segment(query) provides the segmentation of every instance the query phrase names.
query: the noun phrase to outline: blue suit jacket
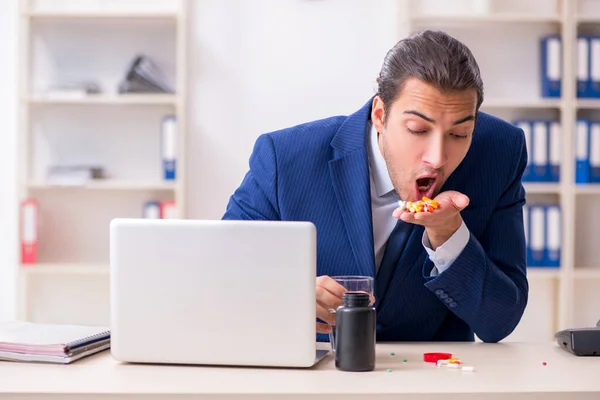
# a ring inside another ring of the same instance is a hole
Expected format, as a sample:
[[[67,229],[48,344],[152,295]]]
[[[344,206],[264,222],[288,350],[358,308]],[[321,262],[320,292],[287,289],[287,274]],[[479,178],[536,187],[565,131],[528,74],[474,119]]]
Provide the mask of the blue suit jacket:
[[[479,112],[471,147],[463,161],[447,180],[442,190],[456,190],[470,197],[470,204],[461,214],[470,232],[470,240],[460,255],[448,269],[437,277],[429,277],[433,265],[421,243],[423,228],[416,225],[408,241],[400,263],[387,282],[376,288],[377,304],[377,341],[473,341],[474,333],[485,342],[500,341],[513,331],[521,318],[528,299],[528,284],[526,276],[526,257],[522,207],[525,202],[525,192],[521,180],[527,158],[524,133],[514,126],[490,115]],[[375,276],[375,272],[366,133],[372,100],[351,116],[336,116],[261,135],[257,140],[249,161],[249,169],[238,189],[231,196],[223,219],[288,220],[312,221],[317,227],[317,275],[335,275],[354,274]],[[318,340],[327,340],[326,335],[317,335]]]

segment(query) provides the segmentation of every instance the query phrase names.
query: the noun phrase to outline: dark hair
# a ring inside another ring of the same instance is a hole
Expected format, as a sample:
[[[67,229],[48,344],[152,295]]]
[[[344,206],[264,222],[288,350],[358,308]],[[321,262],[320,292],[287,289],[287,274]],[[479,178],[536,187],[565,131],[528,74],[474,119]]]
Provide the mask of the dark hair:
[[[410,78],[416,78],[434,86],[439,90],[445,93],[470,89],[476,89],[477,95],[477,110],[483,101],[483,84],[477,62],[468,47],[453,37],[442,31],[425,30],[419,33],[414,34],[400,41],[387,53],[377,80],[378,86],[377,94],[382,98],[386,112],[385,120],[387,120],[387,109],[396,99],[400,93],[406,80]]]

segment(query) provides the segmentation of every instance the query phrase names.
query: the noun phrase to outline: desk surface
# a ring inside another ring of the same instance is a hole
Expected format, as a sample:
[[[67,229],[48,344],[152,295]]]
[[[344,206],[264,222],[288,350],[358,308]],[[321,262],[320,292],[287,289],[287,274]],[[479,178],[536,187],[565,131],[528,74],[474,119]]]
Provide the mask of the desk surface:
[[[353,373],[338,371],[331,354],[311,369],[288,369],[124,364],[114,360],[108,350],[68,365],[59,365],[0,362],[0,399],[18,397],[56,399],[69,395],[90,399],[143,397],[151,394],[155,398],[183,395],[176,398],[213,398],[216,394],[221,399],[255,399],[274,398],[295,399],[318,398],[331,399],[376,398],[397,399],[399,394],[413,394],[409,398],[470,399],[540,399],[600,399],[600,357],[576,357],[559,348],[555,343],[453,343],[405,344],[378,344],[376,370],[372,372]],[[464,372],[423,362],[422,353],[432,351],[451,352],[465,364],[475,366],[475,372]]]

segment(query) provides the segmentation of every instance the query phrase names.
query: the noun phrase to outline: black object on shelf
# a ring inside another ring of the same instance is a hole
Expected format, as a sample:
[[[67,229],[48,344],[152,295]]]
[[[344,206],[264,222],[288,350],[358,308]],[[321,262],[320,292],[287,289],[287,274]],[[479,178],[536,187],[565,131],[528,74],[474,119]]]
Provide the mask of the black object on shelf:
[[[174,93],[174,91],[168,84],[163,74],[151,59],[143,55],[137,55],[131,64],[126,74],[125,78],[120,84],[118,89],[119,93]]]

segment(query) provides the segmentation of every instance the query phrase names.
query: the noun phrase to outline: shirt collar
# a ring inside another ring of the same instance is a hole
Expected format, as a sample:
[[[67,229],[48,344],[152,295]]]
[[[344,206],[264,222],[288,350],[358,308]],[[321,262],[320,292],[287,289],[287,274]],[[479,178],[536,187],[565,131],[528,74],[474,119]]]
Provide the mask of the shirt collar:
[[[369,162],[374,183],[378,197],[381,197],[395,190],[388,171],[387,166],[379,148],[378,141],[378,132],[370,122],[368,126],[369,144],[368,148],[369,152]]]

